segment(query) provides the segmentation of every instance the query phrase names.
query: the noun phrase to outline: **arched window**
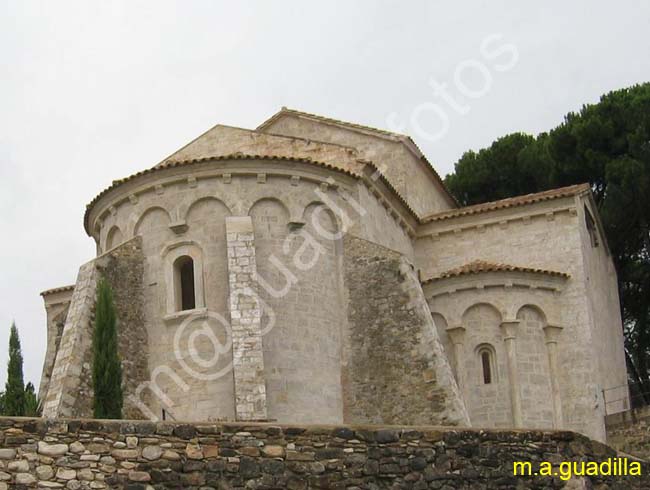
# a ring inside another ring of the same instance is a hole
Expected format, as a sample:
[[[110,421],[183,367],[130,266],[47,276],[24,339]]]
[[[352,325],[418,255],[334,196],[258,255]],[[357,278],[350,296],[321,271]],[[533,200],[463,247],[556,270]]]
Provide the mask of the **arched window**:
[[[195,279],[194,268],[194,262],[192,258],[188,256],[181,256],[174,262],[175,285],[176,310],[181,311],[196,309]]]
[[[481,368],[483,384],[493,384],[496,380],[496,368],[494,350],[489,344],[484,344],[478,347],[477,352]]]
[[[488,351],[483,351],[481,354],[481,359],[483,374],[483,380],[484,384],[491,384],[492,380],[492,377],[490,361],[490,355]]]
[[[122,232],[119,227],[113,226],[109,231],[106,238],[106,245],[105,250],[109,250],[115,247],[120,244],[124,241]]]

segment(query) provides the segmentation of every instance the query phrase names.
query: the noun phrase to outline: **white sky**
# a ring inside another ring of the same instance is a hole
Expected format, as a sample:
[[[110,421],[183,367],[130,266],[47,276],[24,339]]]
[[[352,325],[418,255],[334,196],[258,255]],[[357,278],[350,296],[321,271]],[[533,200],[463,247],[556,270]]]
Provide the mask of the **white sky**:
[[[441,174],[447,174],[464,151],[488,146],[495,138],[516,130],[536,133],[558,125],[565,113],[595,100],[604,92],[650,79],[650,2],[642,0],[602,1],[586,0],[531,2],[513,1],[228,1],[44,1],[7,0],[0,2],[0,160],[0,384],[5,385],[8,333],[12,319],[16,320],[23,344],[26,380],[39,381],[46,344],[45,315],[40,290],[74,283],[79,265],[93,257],[94,243],[82,230],[84,206],[111,181],[149,167],[217,122],[252,129],[283,106],[384,128],[403,123]],[[432,90],[431,80],[446,84],[450,96],[469,111],[461,115]],[[467,90],[486,92],[477,98],[465,97],[453,76],[458,67]],[[484,56],[480,44],[496,33],[486,50],[509,49],[492,60]],[[504,72],[494,68],[512,61],[513,47],[517,53],[516,64]],[[448,129],[437,139],[425,136],[443,132],[442,117],[447,117]]]

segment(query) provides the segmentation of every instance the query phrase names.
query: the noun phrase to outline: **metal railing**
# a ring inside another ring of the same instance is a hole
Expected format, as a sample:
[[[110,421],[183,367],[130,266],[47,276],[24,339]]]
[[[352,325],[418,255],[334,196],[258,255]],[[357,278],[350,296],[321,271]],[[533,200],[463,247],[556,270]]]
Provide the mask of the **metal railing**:
[[[650,390],[644,389],[645,387],[637,383],[628,383],[626,384],[604,389],[602,391],[606,415],[650,405]]]

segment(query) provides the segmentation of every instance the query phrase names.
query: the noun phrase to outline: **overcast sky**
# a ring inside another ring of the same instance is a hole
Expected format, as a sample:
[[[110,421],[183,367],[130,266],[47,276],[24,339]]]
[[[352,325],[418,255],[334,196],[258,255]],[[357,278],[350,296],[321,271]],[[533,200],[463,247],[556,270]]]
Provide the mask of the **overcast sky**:
[[[8,330],[15,318],[23,343],[26,379],[38,385],[46,344],[46,321],[40,290],[74,283],[79,265],[93,258],[94,244],[83,232],[82,219],[85,205],[113,180],[151,166],[217,122],[252,129],[283,106],[411,134],[441,175],[447,174],[464,151],[488,146],[495,138],[514,131],[537,133],[558,125],[565,113],[597,100],[600,94],[650,79],[650,3],[644,0],[602,1],[331,1],[131,1],[127,2],[3,0],[0,4],[0,257],[0,382],[5,385]]]

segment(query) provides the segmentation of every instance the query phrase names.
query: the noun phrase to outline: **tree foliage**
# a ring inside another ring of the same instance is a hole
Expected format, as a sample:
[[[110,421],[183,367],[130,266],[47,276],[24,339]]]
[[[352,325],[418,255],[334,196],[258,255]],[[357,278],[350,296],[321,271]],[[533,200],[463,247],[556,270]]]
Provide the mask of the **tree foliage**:
[[[9,359],[7,373],[7,378],[4,396],[4,414],[10,416],[24,416],[25,390],[23,371],[23,359],[18,331],[14,322],[11,326],[9,344]]]
[[[110,419],[119,419],[122,415],[123,398],[122,387],[122,371],[118,352],[117,325],[116,314],[111,287],[105,279],[101,279],[98,285],[97,298],[93,336],[93,366],[94,414],[95,418]]]
[[[536,137],[517,133],[500,138],[488,148],[475,152],[469,151],[456,163],[454,172],[444,179],[461,204],[468,205],[584,182],[590,182],[601,215],[617,270],[626,342],[626,352],[632,379],[643,387],[641,391],[650,393],[650,82],[608,93],[596,104],[583,106],[579,112],[568,114],[559,126]]]
[[[30,382],[28,382],[25,388],[24,407],[24,415],[28,417],[37,417],[41,416],[41,405],[37,396],[34,385]]]

